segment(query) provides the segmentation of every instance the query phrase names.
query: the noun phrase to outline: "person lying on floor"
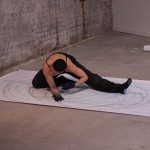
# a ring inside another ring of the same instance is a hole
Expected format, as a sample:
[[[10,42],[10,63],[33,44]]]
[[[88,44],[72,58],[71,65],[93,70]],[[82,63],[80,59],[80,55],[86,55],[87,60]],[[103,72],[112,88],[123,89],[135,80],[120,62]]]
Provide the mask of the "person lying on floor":
[[[103,78],[97,74],[95,74],[90,71],[77,61],[76,58],[69,54],[60,52],[56,52],[56,53],[50,55],[46,60],[43,65],[41,70],[36,74],[32,81],[32,84],[34,88],[45,88],[50,87],[50,90],[53,96],[54,100],[58,102],[63,100],[64,99],[61,95],[57,87],[61,86],[63,90],[67,90],[73,88],[78,87],[84,83],[85,83],[93,89],[104,92],[113,93],[118,93],[125,94],[126,89],[130,86],[132,82],[132,78],[128,78],[126,82],[122,84],[112,82],[108,80]],[[76,82],[66,78],[63,76],[59,76],[64,73],[66,73],[78,79]]]

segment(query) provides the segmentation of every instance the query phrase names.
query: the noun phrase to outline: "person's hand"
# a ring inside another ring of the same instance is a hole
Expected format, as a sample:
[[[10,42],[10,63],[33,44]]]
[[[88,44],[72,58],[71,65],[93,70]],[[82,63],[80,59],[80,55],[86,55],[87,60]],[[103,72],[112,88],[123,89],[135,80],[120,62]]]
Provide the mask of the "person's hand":
[[[58,93],[54,93],[56,94],[52,94],[54,95],[52,96],[56,102],[58,102],[64,100],[64,98]]]
[[[69,82],[67,83],[62,85],[62,89],[65,90],[67,90],[75,87],[75,82]]]

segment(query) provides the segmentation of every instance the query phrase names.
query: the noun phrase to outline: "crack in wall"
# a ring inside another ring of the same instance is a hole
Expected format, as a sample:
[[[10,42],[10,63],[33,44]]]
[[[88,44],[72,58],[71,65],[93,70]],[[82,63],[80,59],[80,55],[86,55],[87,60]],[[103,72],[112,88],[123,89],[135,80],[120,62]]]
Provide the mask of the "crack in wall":
[[[59,28],[57,16],[57,9],[56,11],[57,7],[56,8],[57,4],[55,0],[55,11],[56,21],[55,19],[56,23],[56,44],[55,48],[59,47],[60,43],[59,45]]]
[[[85,1],[87,0],[80,0],[82,8],[82,17],[83,21],[82,19],[83,23],[83,35],[82,39],[85,39],[86,37],[86,16],[85,18],[86,14],[85,7]]]
[[[75,21],[76,33],[76,41],[78,41],[79,35],[78,27],[78,23],[77,10],[77,0],[75,0]]]

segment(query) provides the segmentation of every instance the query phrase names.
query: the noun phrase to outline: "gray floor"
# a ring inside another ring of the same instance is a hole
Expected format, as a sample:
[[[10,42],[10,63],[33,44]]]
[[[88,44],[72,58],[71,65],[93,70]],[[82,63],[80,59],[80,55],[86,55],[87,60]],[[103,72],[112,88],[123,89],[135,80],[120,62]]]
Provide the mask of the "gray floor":
[[[0,101],[0,150],[150,150],[150,117],[145,117],[128,115],[109,113],[89,111],[40,106],[5,102]],[[76,44],[72,47],[64,50],[63,51],[70,53],[77,57],[79,61],[83,63],[88,68],[94,72],[100,74],[101,76],[129,78],[137,79],[150,80],[150,52],[143,52],[143,46],[150,43],[150,38],[146,38],[138,36],[117,32],[113,32],[99,37],[99,38]],[[35,70],[39,70],[44,60],[47,56],[43,56],[43,57],[32,60],[26,63],[8,70],[3,73],[2,75],[12,71],[20,69]]]

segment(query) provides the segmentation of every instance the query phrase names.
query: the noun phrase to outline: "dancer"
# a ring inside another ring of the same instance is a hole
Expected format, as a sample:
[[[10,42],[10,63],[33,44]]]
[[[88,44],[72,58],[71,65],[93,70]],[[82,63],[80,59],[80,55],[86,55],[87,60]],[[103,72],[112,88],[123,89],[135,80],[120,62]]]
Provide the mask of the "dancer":
[[[33,79],[32,83],[34,88],[43,88],[50,87],[50,90],[53,95],[54,100],[58,102],[63,100],[64,99],[61,95],[57,87],[61,85],[63,90],[67,90],[73,88],[78,87],[84,83],[85,83],[93,89],[104,92],[113,93],[118,93],[125,94],[125,92],[132,82],[132,79],[130,78],[124,83],[123,84],[115,83],[103,78],[97,74],[95,74],[90,71],[77,61],[76,58],[69,54],[60,52],[56,52],[48,57],[44,63],[41,70],[37,73]],[[66,78],[61,74],[66,73],[78,79],[76,82]]]

